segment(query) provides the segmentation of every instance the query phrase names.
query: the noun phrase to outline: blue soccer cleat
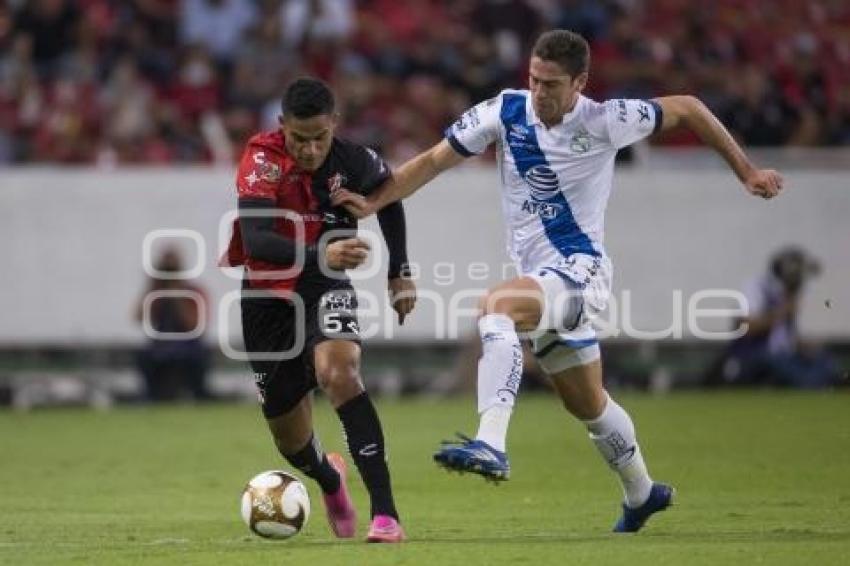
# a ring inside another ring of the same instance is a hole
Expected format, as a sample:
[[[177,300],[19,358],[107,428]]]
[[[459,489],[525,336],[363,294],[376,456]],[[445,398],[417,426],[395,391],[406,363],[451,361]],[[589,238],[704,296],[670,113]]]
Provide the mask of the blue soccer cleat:
[[[631,508],[623,504],[623,514],[614,527],[613,531],[620,533],[631,533],[639,531],[652,514],[665,510],[672,505],[675,493],[675,489],[671,486],[660,483],[653,483],[649,497],[645,503],[639,507],[635,508]]]
[[[510,467],[507,457],[505,453],[495,449],[485,442],[471,439],[459,433],[460,441],[444,441],[442,448],[435,453],[433,457],[436,463],[447,470],[461,472],[470,472],[482,475],[487,481],[497,482],[509,479]]]

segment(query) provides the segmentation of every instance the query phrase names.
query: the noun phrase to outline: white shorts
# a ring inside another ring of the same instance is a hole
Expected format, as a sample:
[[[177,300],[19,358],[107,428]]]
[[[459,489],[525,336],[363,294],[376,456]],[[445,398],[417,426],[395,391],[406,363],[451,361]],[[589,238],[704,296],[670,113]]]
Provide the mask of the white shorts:
[[[524,275],[535,279],[543,290],[544,302],[541,324],[532,341],[532,346],[539,363],[546,373],[554,374],[576,366],[585,365],[599,359],[600,355],[597,337],[591,322],[606,308],[610,296],[612,280],[612,264],[606,256],[597,257],[581,254],[575,254],[552,265],[542,266]]]

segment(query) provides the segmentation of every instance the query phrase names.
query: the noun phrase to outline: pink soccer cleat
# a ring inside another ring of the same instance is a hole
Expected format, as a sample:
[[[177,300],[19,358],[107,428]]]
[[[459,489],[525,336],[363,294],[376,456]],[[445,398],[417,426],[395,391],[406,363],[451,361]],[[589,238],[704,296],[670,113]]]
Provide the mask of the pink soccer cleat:
[[[406,536],[402,527],[396,519],[387,515],[376,515],[372,520],[367,537],[367,542],[386,543],[397,543],[405,540]]]
[[[340,474],[340,486],[336,493],[323,495],[327,518],[331,529],[338,538],[351,538],[355,536],[356,524],[356,513],[347,488],[347,466],[343,457],[336,453],[328,453],[327,457],[330,464]]]

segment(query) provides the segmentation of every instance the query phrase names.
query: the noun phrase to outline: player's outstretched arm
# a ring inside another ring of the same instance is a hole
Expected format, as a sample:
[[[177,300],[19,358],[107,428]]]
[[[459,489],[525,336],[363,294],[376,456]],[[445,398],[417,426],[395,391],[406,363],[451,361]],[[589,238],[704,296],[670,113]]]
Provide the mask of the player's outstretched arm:
[[[335,206],[345,206],[351,214],[359,218],[369,216],[389,204],[403,199],[411,195],[442,172],[457,165],[464,160],[463,156],[453,149],[445,139],[436,145],[406,162],[394,172],[393,177],[367,197],[343,190],[339,190],[332,195],[332,201]]]
[[[767,199],[774,197],[780,192],[783,186],[783,178],[777,171],[770,169],[759,169],[752,164],[740,146],[729,132],[707,107],[698,98],[688,95],[663,97],[655,99],[662,109],[662,130],[668,130],[680,127],[686,127],[695,133],[707,145],[712,148],[724,158],[739,179],[750,193]]]

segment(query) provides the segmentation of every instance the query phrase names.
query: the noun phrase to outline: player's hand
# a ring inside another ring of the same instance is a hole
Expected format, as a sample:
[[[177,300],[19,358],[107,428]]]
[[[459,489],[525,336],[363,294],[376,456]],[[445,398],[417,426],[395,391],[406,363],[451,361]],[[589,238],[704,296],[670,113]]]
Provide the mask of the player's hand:
[[[342,206],[354,217],[360,219],[370,216],[376,212],[375,206],[364,196],[345,189],[338,189],[331,194],[331,201],[333,206]]]
[[[775,197],[783,189],[783,178],[777,171],[770,169],[762,169],[760,170],[755,170],[744,182],[747,191],[754,195],[767,199]]]
[[[370,247],[367,241],[357,238],[349,238],[341,240],[335,241],[327,246],[325,252],[325,260],[328,266],[332,269],[338,270],[353,269],[364,263],[368,257]]]
[[[413,309],[416,301],[416,288],[412,279],[405,277],[397,277],[388,280],[388,290],[390,303],[398,315],[398,322],[402,326],[406,317]]]

